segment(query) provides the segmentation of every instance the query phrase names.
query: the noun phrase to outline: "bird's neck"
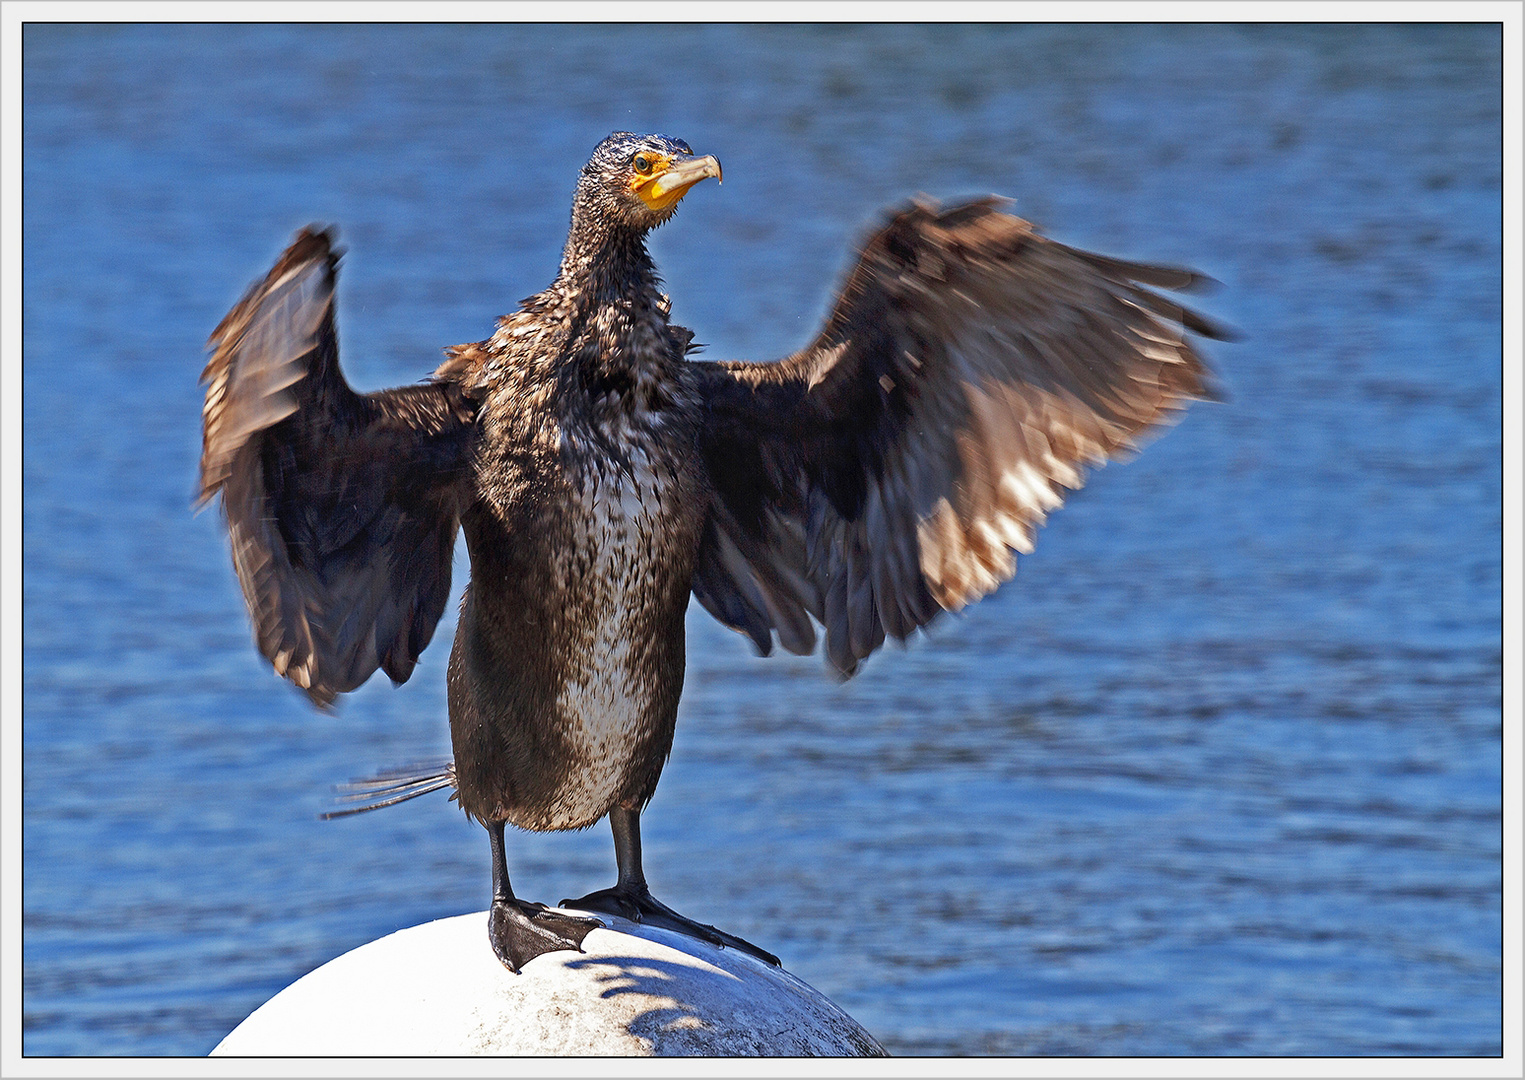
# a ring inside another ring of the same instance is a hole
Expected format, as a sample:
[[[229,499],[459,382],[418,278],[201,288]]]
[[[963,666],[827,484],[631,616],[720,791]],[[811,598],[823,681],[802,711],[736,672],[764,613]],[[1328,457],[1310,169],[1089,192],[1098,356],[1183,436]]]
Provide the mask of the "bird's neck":
[[[573,225],[563,257],[561,271],[552,289],[568,325],[568,349],[562,353],[560,376],[579,391],[575,397],[593,404],[599,426],[615,433],[671,403],[669,382],[674,356],[665,299],[659,292],[660,282],[646,248],[644,232],[613,227],[599,214],[580,215],[581,206],[574,208]]]
[[[558,282],[564,295],[592,305],[623,304],[658,296],[658,277],[646,246],[645,232],[611,224],[595,209],[583,206],[580,201],[574,207],[572,225],[562,259]]]

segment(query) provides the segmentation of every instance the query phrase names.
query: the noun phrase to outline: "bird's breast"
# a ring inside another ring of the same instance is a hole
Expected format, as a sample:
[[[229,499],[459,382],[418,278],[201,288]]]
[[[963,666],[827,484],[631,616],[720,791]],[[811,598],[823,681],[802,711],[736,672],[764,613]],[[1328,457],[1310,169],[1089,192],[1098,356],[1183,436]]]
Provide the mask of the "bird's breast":
[[[569,817],[599,816],[624,796],[635,774],[650,770],[653,785],[670,746],[683,673],[683,623],[699,530],[698,491],[683,462],[657,450],[637,447],[618,466],[606,461],[584,471],[572,511],[579,524],[575,558],[568,567],[564,590],[575,613],[576,640],[564,654],[565,674],[554,704],[560,736],[578,766],[568,771],[557,797]]]
[[[537,829],[577,828],[597,820],[618,802],[648,798],[670,747],[683,675],[684,621],[698,541],[708,504],[694,454],[677,426],[610,439],[610,433],[569,422],[559,429],[559,453],[538,459],[545,474],[509,488],[526,494],[500,509],[504,523],[493,552],[473,552],[473,601],[485,617],[516,622],[515,648],[494,653],[491,670],[478,675],[509,692],[489,695],[504,704],[489,721],[503,747],[487,756],[507,763],[508,782],[491,796],[519,826]]]

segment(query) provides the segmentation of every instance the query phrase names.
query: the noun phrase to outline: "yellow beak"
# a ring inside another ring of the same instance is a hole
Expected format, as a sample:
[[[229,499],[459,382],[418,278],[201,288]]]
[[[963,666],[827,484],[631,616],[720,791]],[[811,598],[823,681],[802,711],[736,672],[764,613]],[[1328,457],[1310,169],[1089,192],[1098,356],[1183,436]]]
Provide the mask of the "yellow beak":
[[[649,178],[639,178],[634,188],[651,210],[666,210],[679,201],[689,188],[705,178],[712,177],[722,181],[722,172],[720,163],[713,155],[707,155],[702,157],[680,155],[671,159],[663,171]]]

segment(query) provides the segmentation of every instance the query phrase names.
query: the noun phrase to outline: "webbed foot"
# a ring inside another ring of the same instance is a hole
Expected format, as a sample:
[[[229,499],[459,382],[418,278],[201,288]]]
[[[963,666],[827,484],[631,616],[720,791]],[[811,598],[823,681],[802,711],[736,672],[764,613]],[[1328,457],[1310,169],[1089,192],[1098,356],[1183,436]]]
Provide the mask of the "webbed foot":
[[[777,957],[746,940],[706,924],[700,923],[681,915],[654,898],[645,886],[637,888],[617,886],[595,892],[576,900],[564,900],[561,906],[575,909],[597,911],[625,918],[631,921],[664,928],[720,946],[733,948],[747,953],[774,966],[782,966]]]
[[[553,911],[544,905],[511,898],[494,900],[489,916],[489,940],[499,960],[517,974],[529,960],[544,953],[567,950],[581,952],[581,943],[590,931],[605,926],[600,920],[570,916]]]

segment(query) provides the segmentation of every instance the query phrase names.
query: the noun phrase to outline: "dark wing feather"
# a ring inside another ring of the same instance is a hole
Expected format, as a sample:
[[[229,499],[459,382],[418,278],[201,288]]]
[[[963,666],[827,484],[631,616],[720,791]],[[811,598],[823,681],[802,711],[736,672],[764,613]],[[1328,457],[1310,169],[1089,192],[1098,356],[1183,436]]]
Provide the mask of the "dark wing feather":
[[[407,679],[433,632],[447,600],[468,450],[474,427],[472,404],[448,381],[359,395],[348,386],[339,370],[333,291],[338,260],[329,232],[303,230],[263,282],[256,284],[215,330],[209,342],[201,485],[202,502],[221,492],[234,561],[263,656],[321,706],[361,684],[380,666],[396,683]]]
[[[846,675],[889,636],[901,640],[945,609],[955,610],[990,592],[1015,572],[1014,552],[1031,552],[1035,530],[1091,467],[1131,449],[1146,431],[1171,419],[1189,399],[1212,396],[1207,369],[1184,334],[1224,337],[1222,329],[1144,286],[1182,289],[1206,280],[1188,270],[1135,264],[1078,251],[1050,240],[988,199],[945,210],[921,202],[900,213],[868,240],[822,333],[809,348],[777,364],[695,364],[706,405],[705,458],[717,497],[701,548],[693,592],[710,612],[769,651],[772,632],[793,652],[814,648],[810,615],[826,629],[828,657]]]

